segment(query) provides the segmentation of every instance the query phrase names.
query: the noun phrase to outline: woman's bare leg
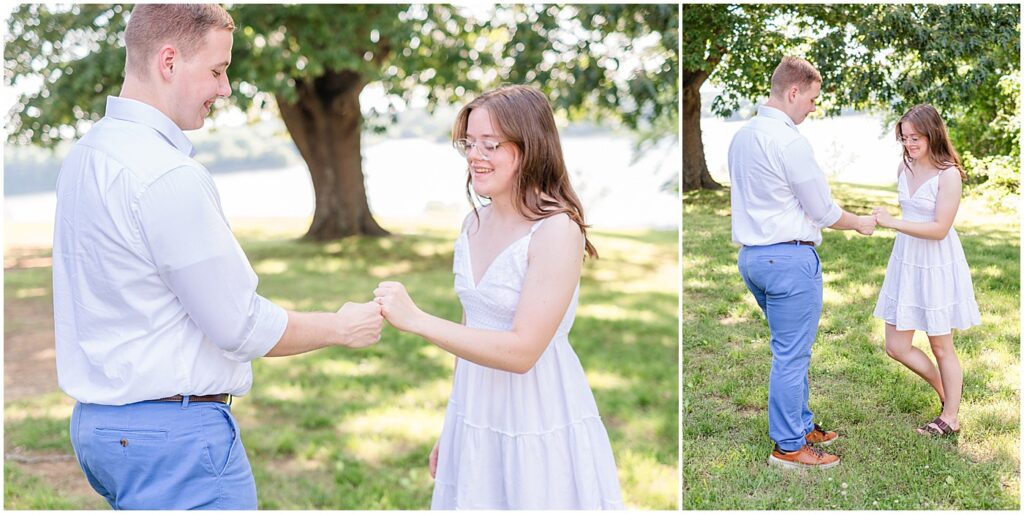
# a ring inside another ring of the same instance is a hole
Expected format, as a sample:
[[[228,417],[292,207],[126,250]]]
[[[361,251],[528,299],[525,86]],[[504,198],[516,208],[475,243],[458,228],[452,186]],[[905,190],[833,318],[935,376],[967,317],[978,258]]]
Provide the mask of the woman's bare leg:
[[[891,357],[904,365],[923,378],[934,388],[943,403],[946,399],[943,378],[940,372],[924,352],[912,346],[913,330],[900,331],[893,325],[887,323],[885,327],[885,352]]]
[[[931,348],[938,364],[938,368],[941,378],[941,384],[946,393],[943,411],[940,416],[953,430],[959,430],[958,414],[961,401],[963,382],[962,369],[953,344],[952,333],[938,336],[928,336]]]

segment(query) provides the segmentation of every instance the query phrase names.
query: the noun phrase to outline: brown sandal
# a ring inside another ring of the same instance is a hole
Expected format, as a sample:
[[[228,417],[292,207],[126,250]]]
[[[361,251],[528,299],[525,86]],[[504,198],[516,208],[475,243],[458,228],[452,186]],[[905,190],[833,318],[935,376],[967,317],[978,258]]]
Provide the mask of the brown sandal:
[[[958,434],[960,430],[953,430],[947,423],[937,416],[936,418],[921,427],[916,429],[919,434],[931,436],[946,437]]]

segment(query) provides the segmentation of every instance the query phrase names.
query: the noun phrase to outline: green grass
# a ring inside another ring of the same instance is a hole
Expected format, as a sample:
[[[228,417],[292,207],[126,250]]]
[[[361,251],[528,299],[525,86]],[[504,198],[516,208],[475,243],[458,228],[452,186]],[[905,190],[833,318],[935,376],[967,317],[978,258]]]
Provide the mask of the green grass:
[[[329,349],[295,357],[257,360],[254,364],[254,386],[250,395],[235,400],[234,408],[256,479],[261,509],[428,509],[433,485],[425,462],[440,430],[451,381],[453,358],[418,338],[387,328],[377,346],[362,350]],[[579,312],[570,339],[583,364],[611,438],[626,505],[636,509],[675,509],[678,505],[678,355],[677,234],[673,232],[605,232],[592,235],[603,258],[584,265]],[[304,227],[239,228],[240,240],[260,278],[259,292],[285,307],[298,310],[336,310],[343,300],[368,301],[379,280],[401,279],[423,310],[458,321],[462,313],[452,289],[452,245],[455,231],[419,228],[388,238],[353,238],[322,245],[294,241]],[[5,448],[45,454],[72,454],[66,431],[72,401],[58,392],[5,404]],[[95,508],[36,478],[29,465],[9,461],[5,468],[5,507],[21,509],[56,508]],[[51,301],[49,267],[6,271],[5,298],[7,302]],[[9,319],[5,335],[27,328]]]
[[[27,473],[21,469],[21,465],[9,462],[4,462],[5,508],[12,509],[66,510],[101,509],[108,505],[97,494],[92,498],[86,498],[55,494],[54,488],[43,478]]]
[[[767,434],[767,383],[771,360],[768,325],[744,284],[736,268],[736,247],[731,244],[728,190],[684,195],[683,264],[683,509],[1019,509],[1019,228],[1017,216],[987,212],[978,202],[964,201],[956,223],[971,269],[983,325],[953,335],[965,375],[961,436],[952,440],[929,439],[916,434],[912,429],[935,416],[940,408],[935,394],[925,382],[884,353],[884,323],[872,315],[895,232],[882,229],[870,238],[826,229],[820,252],[824,277],[824,309],[810,367],[811,407],[817,422],[840,433],[840,439],[828,449],[844,459],[838,469],[789,473],[765,466],[772,445]],[[833,188],[839,204],[854,212],[866,212],[871,205],[885,204],[896,210],[894,190],[836,183]],[[918,334],[914,343],[930,354],[926,338]]]

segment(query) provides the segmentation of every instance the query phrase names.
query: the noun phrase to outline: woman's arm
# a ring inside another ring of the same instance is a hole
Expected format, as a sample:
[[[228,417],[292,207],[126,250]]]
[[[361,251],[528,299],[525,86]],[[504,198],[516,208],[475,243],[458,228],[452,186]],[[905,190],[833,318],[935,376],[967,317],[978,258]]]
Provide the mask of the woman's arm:
[[[552,339],[569,305],[579,280],[583,257],[583,236],[578,226],[562,213],[547,219],[532,237],[529,249],[529,265],[518,303],[512,329],[508,331],[500,331],[467,327],[423,312],[414,304],[402,284],[395,282],[383,282],[374,293],[381,301],[385,318],[398,329],[416,334],[458,357],[484,366],[515,373],[525,373],[531,369]]]
[[[911,222],[894,218],[884,209],[880,207],[875,208],[874,213],[880,226],[893,229],[908,235],[924,239],[939,240],[945,238],[951,228],[959,206],[962,189],[961,179],[957,168],[950,168],[940,173],[938,190],[936,202],[935,220],[931,222]]]

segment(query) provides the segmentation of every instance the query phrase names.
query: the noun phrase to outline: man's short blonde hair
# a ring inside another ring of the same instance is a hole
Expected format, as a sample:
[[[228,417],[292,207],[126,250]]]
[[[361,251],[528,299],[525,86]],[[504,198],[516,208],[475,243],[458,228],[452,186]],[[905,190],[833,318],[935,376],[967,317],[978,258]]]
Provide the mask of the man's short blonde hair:
[[[811,86],[814,82],[821,84],[822,78],[818,71],[811,63],[804,59],[792,56],[786,56],[775,69],[772,75],[771,82],[771,96],[782,97],[791,86],[796,85],[801,91]]]
[[[145,76],[147,72],[146,61],[150,58],[165,44],[174,45],[186,58],[202,45],[208,32],[212,29],[234,30],[235,26],[231,17],[224,8],[216,4],[139,4],[132,11],[125,31],[126,57],[125,73]]]

